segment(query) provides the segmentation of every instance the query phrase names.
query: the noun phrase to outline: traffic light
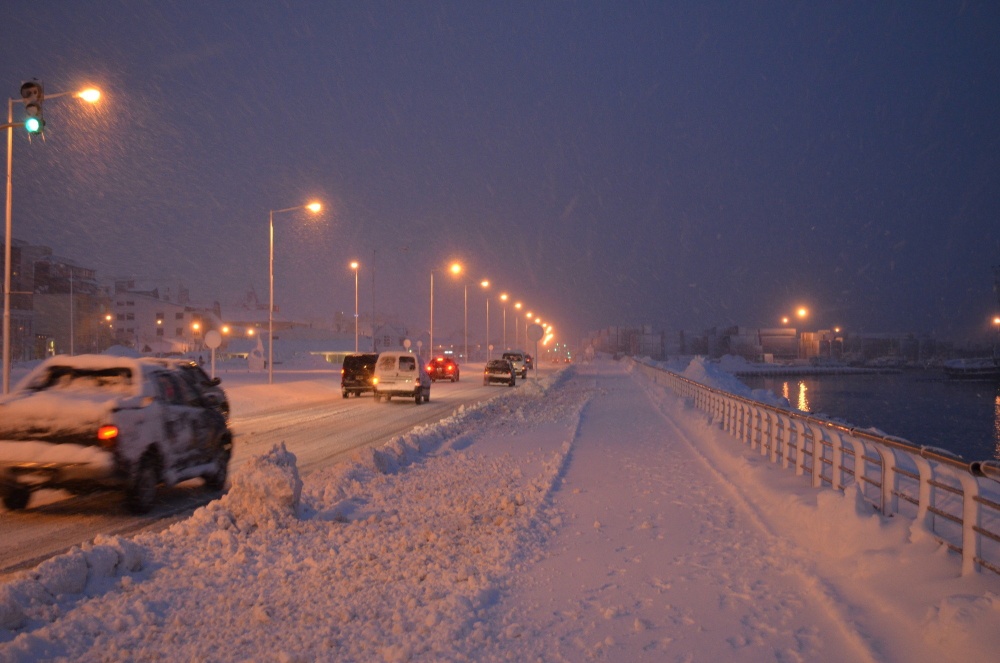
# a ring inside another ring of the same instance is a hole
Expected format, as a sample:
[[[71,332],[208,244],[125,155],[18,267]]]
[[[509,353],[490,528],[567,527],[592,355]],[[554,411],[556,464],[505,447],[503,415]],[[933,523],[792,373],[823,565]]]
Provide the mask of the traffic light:
[[[20,90],[25,106],[25,120],[24,124],[26,131],[30,134],[40,134],[44,129],[45,124],[42,113],[44,97],[44,92],[42,84],[34,78],[33,80],[23,83]]]

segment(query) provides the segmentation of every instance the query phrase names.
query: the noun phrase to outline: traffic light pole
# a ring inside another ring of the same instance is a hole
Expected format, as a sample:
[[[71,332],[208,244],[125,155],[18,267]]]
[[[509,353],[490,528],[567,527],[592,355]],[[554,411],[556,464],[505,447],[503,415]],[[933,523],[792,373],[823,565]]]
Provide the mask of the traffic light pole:
[[[9,394],[12,356],[11,349],[11,304],[10,300],[12,280],[12,163],[13,131],[14,127],[24,127],[24,122],[14,123],[13,118],[13,109],[14,103],[24,103],[22,99],[8,98],[8,113],[7,122],[4,126],[7,130],[6,191],[5,223],[4,266],[3,299],[2,357],[3,370],[2,375],[2,395]],[[75,94],[70,91],[48,95],[48,99]]]
[[[2,394],[6,396],[10,392],[11,347],[10,342],[11,320],[10,298],[12,265],[12,157],[13,133],[13,109],[14,99],[8,98],[7,137],[6,184],[5,227],[3,300],[2,359],[3,365]]]

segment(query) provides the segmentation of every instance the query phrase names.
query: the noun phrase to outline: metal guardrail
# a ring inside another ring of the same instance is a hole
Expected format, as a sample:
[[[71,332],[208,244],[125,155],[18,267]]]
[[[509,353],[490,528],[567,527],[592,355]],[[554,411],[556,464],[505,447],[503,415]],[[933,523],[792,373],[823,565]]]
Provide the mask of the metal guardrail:
[[[854,483],[865,499],[884,515],[908,517],[962,558],[961,573],[967,575],[984,568],[1000,575],[1000,463],[993,461],[968,461],[943,449],[918,446],[901,439],[880,435],[793,410],[776,407],[698,383],[671,371],[628,360],[653,382],[665,385],[713,417],[724,430],[785,469],[794,468],[797,475],[809,477],[813,487],[828,486],[841,491]]]

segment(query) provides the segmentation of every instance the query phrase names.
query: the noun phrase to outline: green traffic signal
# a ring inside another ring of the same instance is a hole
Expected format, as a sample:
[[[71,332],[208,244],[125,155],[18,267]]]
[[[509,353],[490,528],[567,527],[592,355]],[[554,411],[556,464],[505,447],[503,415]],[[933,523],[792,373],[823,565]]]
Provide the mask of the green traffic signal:
[[[42,120],[36,117],[27,117],[24,123],[24,126],[27,132],[31,134],[35,134],[40,133],[43,127],[43,123]]]

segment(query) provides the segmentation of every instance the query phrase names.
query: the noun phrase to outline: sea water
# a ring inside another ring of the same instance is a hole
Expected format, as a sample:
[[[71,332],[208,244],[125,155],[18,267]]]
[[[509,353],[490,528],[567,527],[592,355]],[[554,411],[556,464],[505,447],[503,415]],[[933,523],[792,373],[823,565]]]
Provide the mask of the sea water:
[[[970,381],[950,380],[942,373],[931,371],[905,371],[900,373],[801,376],[797,377],[742,377],[742,381],[752,388],[764,388],[786,397],[792,406],[812,413],[823,414],[843,420],[858,428],[876,428],[889,435],[903,438],[914,444],[939,447],[961,455],[967,460],[1000,460],[1000,383],[993,381]]]

